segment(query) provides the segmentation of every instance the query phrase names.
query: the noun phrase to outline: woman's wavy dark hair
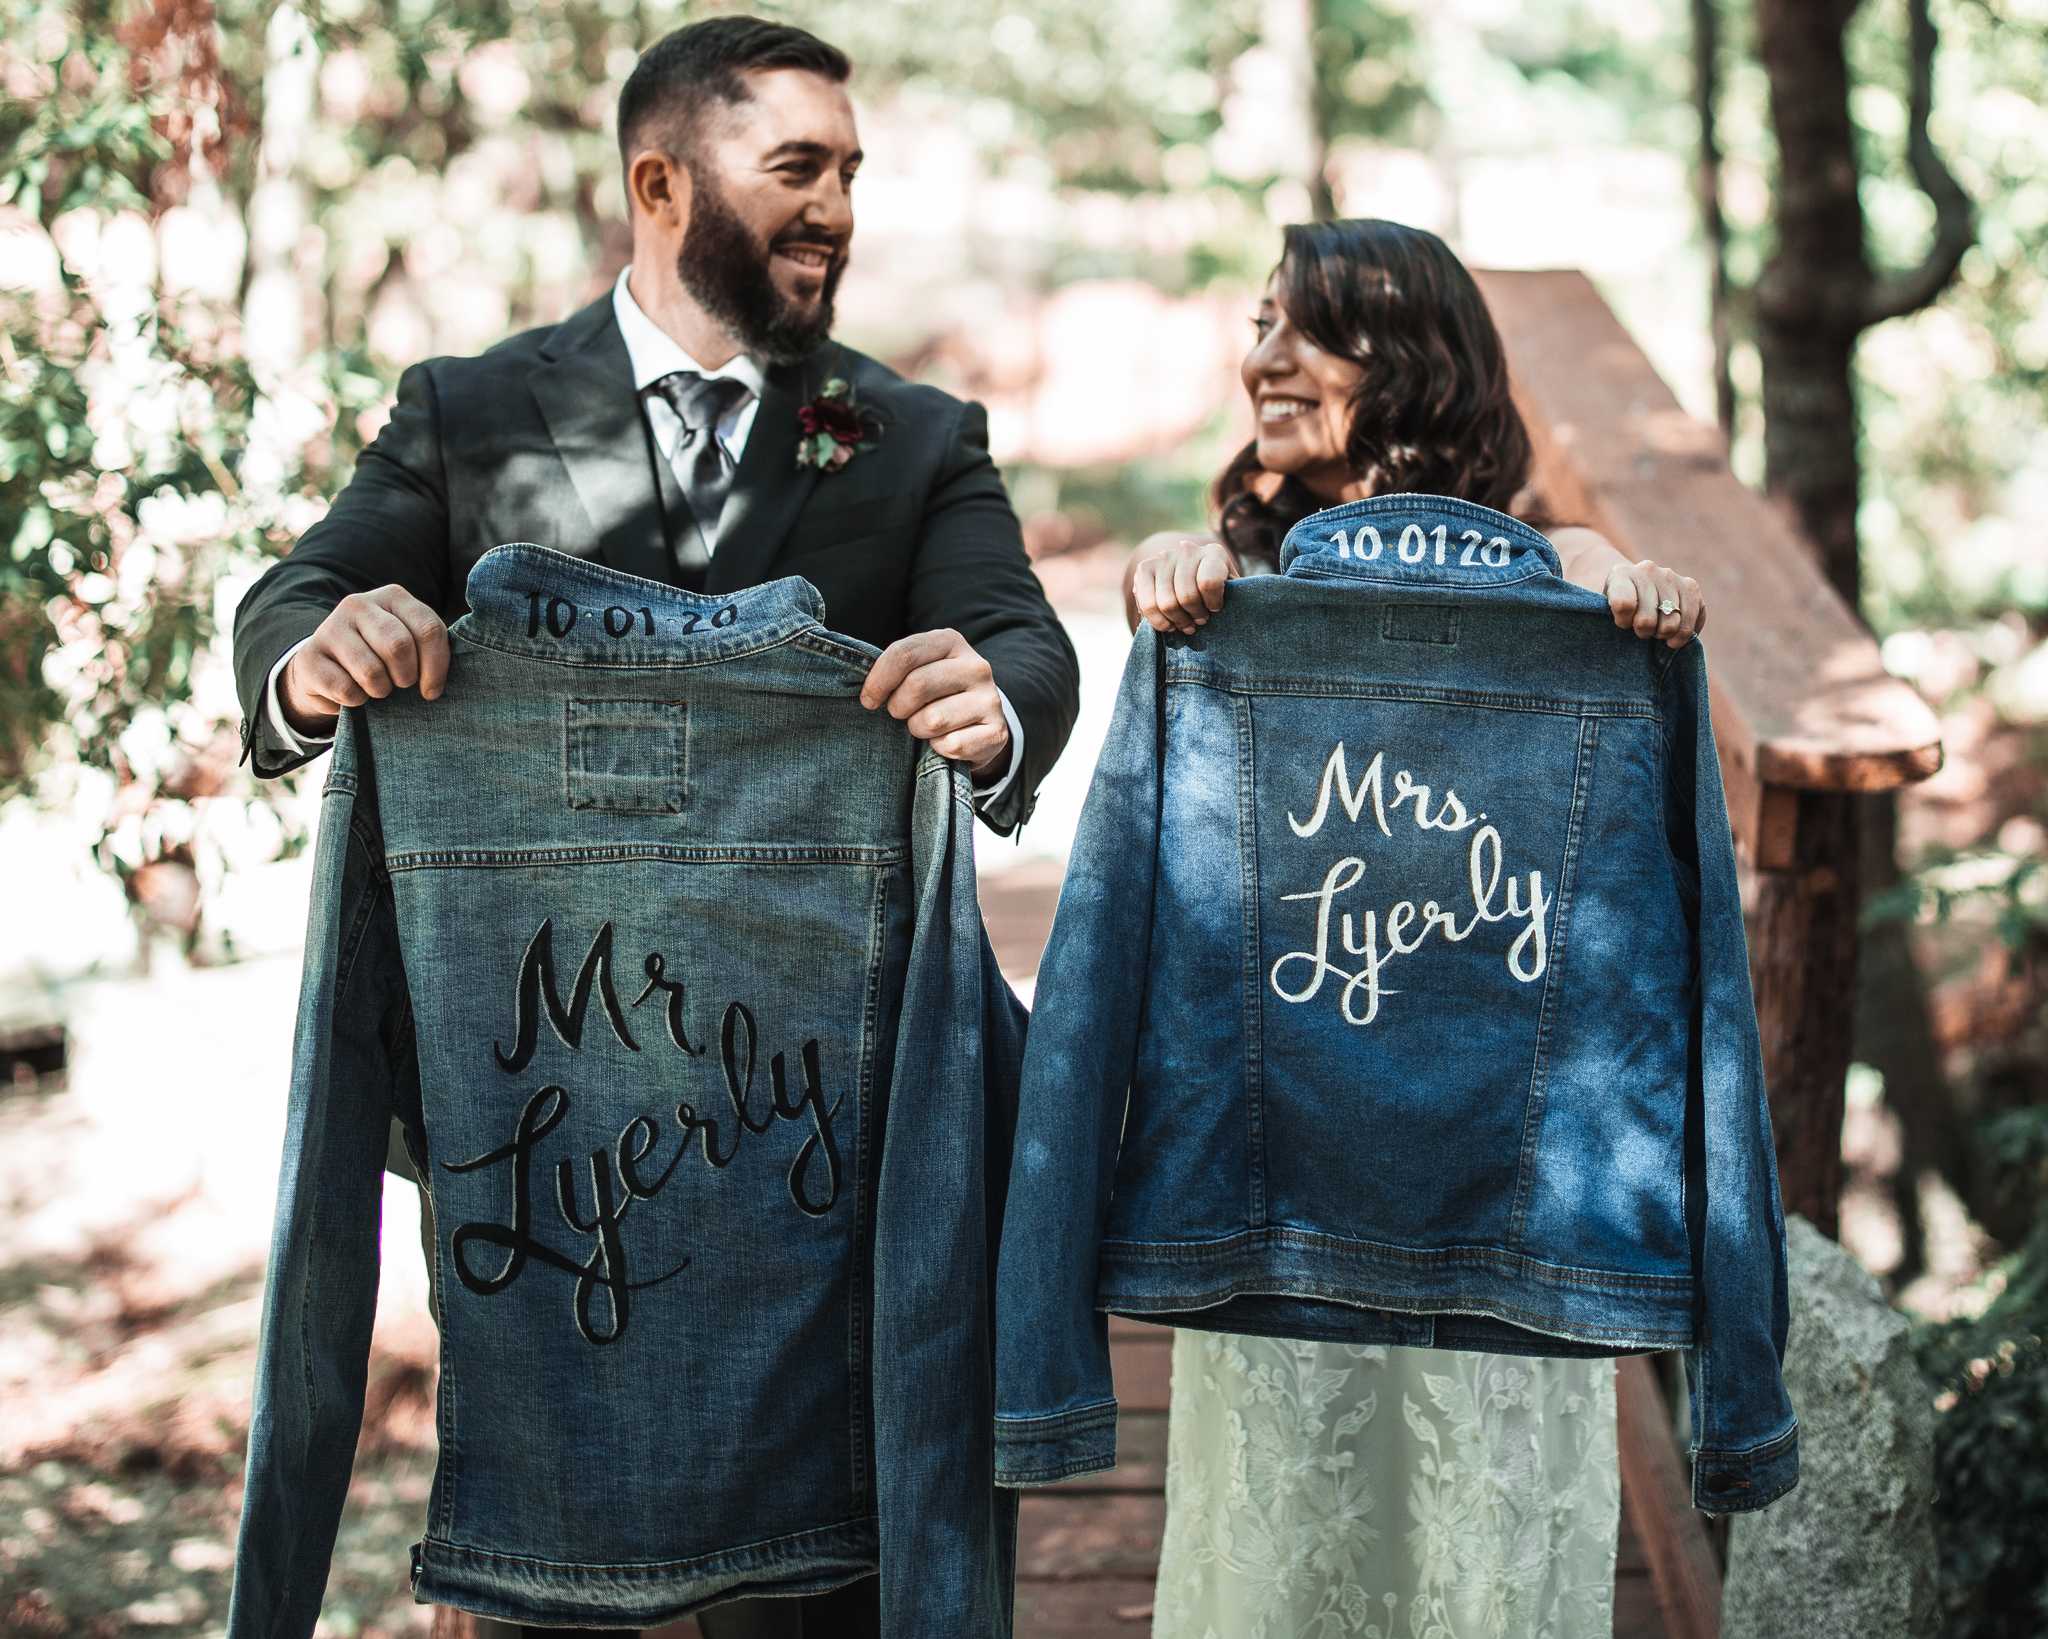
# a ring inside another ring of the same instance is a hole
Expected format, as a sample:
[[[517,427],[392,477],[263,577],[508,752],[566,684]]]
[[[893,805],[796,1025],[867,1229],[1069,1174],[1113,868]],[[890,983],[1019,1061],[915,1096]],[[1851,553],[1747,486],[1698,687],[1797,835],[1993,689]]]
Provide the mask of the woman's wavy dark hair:
[[[1511,398],[1504,346],[1476,283],[1454,253],[1434,233],[1379,219],[1349,219],[1287,226],[1277,275],[1277,300],[1290,321],[1321,349],[1360,364],[1365,372],[1353,394],[1345,459],[1353,474],[1371,479],[1374,493],[1421,492],[1459,497],[1505,511],[1527,483],[1533,454],[1527,429]],[[1263,474],[1254,440],[1238,452],[1214,484],[1212,497],[1224,541],[1234,550],[1274,558],[1289,527],[1327,505],[1291,475],[1264,495],[1253,485]],[[1549,521],[1526,515],[1532,526],[1546,528]]]

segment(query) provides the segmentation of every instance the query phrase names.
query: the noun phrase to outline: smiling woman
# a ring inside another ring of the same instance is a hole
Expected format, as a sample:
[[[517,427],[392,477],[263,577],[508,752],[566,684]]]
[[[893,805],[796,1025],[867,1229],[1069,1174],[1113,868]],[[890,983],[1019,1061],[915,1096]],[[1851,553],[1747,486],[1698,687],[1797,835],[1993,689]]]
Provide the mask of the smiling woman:
[[[1227,1633],[1265,1639],[1363,1624],[1459,1639],[1508,1633],[1597,1633],[1611,1627],[1619,1490],[1613,1362],[1329,1343],[1182,1330],[1175,1332],[1166,1495],[1153,1639]],[[1262,293],[1241,371],[1257,427],[1215,484],[1216,534],[1154,536],[1135,552],[1125,586],[1128,619],[1191,634],[1223,607],[1228,578],[1275,570],[1282,538],[1302,517],[1349,500],[1404,491],[1455,496],[1528,518],[1529,437],[1509,395],[1504,348],[1472,277],[1438,237],[1384,221],[1342,221],[1287,228],[1284,254]],[[1555,891],[1472,802],[1447,789],[1434,801],[1424,777],[1373,754],[1353,784],[1341,741],[1324,763],[1313,801],[1286,818],[1298,838],[1346,823],[1344,855],[1284,899],[1299,911],[1298,936],[1263,978],[1280,1003],[1334,1007],[1360,1030],[1379,1019],[1385,966],[1498,921],[1524,923],[1504,955],[1506,979],[1527,985],[1545,973],[1544,911]],[[1697,630],[1704,613],[1696,583],[1647,561],[1632,566],[1593,530],[1550,529],[1567,579],[1606,594],[1615,623],[1678,647]],[[1408,823],[1425,830],[1472,832],[1457,868],[1433,885],[1381,880],[1377,842]],[[1340,551],[1367,559],[1487,562],[1488,542],[1415,532],[1383,541],[1368,529],[1341,541]],[[1445,1031],[1459,1029],[1458,1005],[1416,994],[1437,1007]],[[1430,1095],[1426,1067],[1413,1092]]]
[[[1528,435],[1508,393],[1506,356],[1482,296],[1464,268],[1435,235],[1388,221],[1358,220],[1287,228],[1284,254],[1262,293],[1240,374],[1257,417],[1255,435],[1216,481],[1217,534],[1155,534],[1135,551],[1125,579],[1127,617],[1164,630],[1194,631],[1222,606],[1224,582],[1252,567],[1275,569],[1280,542],[1290,524],[1316,510],[1376,494],[1411,492],[1452,495],[1517,515],[1549,533],[1569,581],[1606,595],[1616,624],[1680,647],[1705,626],[1705,602],[1696,580],[1645,559],[1632,564],[1595,530],[1561,525],[1524,493],[1531,457]]]

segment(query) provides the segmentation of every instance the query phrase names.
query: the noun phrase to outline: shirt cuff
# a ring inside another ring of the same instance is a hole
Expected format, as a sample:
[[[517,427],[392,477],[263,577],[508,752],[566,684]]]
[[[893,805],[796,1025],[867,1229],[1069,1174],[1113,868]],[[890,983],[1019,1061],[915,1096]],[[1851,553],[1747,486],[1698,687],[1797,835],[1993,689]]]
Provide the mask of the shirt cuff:
[[[1015,779],[1022,765],[1023,733],[1020,723],[1006,694],[998,687],[999,702],[1010,734],[1010,755],[1007,769],[1002,778],[989,787],[973,789],[972,799],[977,810],[983,809],[998,799]]]
[[[287,722],[281,708],[278,690],[279,677],[291,657],[311,639],[310,635],[291,646],[272,667],[267,681],[265,699],[267,719],[273,731],[295,754],[310,755],[317,747],[332,744],[334,737],[332,733],[326,735],[302,734],[294,731]]]

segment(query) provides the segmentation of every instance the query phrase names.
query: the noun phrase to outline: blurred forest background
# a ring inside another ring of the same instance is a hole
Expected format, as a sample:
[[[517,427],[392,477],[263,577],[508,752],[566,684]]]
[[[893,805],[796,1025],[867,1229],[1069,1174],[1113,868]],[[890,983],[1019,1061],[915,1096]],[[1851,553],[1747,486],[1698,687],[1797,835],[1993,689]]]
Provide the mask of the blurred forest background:
[[[1948,763],[1933,781],[1865,806],[1865,980],[1849,1094],[1847,1242],[1915,1315],[1943,1414],[1944,1551],[1954,1635],[2048,1629],[2048,874],[2048,0],[1150,0],[1036,0],[956,22],[903,0],[748,7],[808,26],[851,52],[866,154],[839,335],[904,370],[988,403],[996,452],[1042,568],[1205,519],[1204,487],[1245,430],[1235,368],[1282,223],[1318,214],[1389,216],[1439,230],[1475,265],[1585,268],[1690,410],[1725,427],[1737,473],[1785,498],[1885,656],[1941,713]],[[304,903],[249,904],[262,865],[304,850],[318,775],[258,784],[240,767],[227,635],[242,591],[323,509],[380,423],[400,369],[560,317],[604,287],[628,249],[611,118],[637,50],[702,11],[619,0],[168,0],[115,4],[0,1],[0,847],[11,918],[0,969],[30,989],[111,964],[231,965],[253,925],[295,934]],[[10,1632],[198,1632],[225,1607],[222,1491],[242,1455],[248,1356],[218,1343],[133,1345],[193,1291],[151,1297],[111,1242],[56,1267],[12,1241],[1,1260],[0,1627]],[[411,1526],[399,1486],[386,1535],[338,1561],[330,1619],[393,1632],[413,1618],[387,1561]],[[32,1149],[28,1066],[0,1105],[0,1148]],[[1714,542],[1671,542],[1653,554],[1712,582]],[[98,1387],[53,1410],[48,1385],[66,1372]],[[166,1415],[163,1370],[196,1373]]]

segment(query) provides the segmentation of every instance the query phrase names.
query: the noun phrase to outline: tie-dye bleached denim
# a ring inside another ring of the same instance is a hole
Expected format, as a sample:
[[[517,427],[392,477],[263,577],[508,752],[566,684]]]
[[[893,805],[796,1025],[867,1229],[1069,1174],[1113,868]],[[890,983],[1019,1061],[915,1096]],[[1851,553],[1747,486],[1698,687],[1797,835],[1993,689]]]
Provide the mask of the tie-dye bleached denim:
[[[800,578],[705,598],[528,544],[495,548],[472,568],[442,698],[406,691],[343,713],[324,793],[229,1626],[233,1639],[300,1639],[313,1632],[358,1434],[378,1273],[385,1131],[395,1111],[432,1192],[440,1300],[439,1459],[411,1575],[416,1599],[531,1624],[644,1627],[727,1597],[819,1591],[879,1569],[885,1631],[937,1639],[1010,1632],[1016,1498],[993,1485],[992,1257],[1014,1116],[1024,1014],[995,968],[977,906],[967,777],[856,697],[876,650],[825,630],[818,593]]]
[[[1233,583],[1221,613],[1192,638],[1138,629],[1039,975],[998,1283],[998,1476],[1031,1485],[1111,1465],[1116,1441],[1104,1311],[1221,1331],[1564,1356],[1684,1347],[1690,1367],[1695,1502],[1715,1513],[1761,1507],[1797,1483],[1797,1430],[1780,1372],[1788,1318],[1783,1226],[1733,853],[1711,723],[1703,642],[1673,650],[1614,627],[1603,598],[1562,580],[1553,546],[1513,518],[1453,499],[1397,494],[1336,507],[1298,523],[1282,547],[1282,575]]]

